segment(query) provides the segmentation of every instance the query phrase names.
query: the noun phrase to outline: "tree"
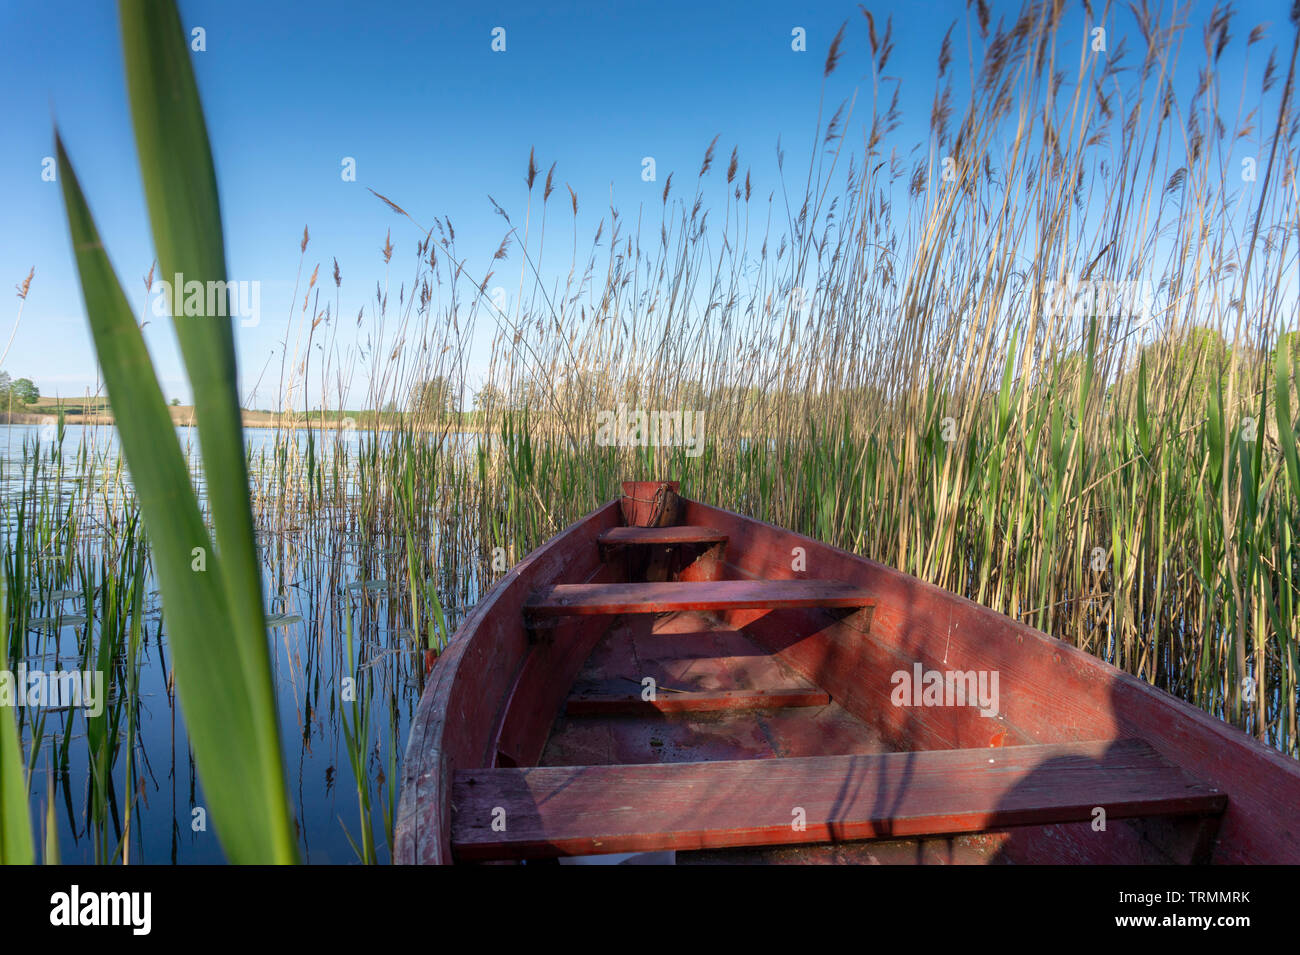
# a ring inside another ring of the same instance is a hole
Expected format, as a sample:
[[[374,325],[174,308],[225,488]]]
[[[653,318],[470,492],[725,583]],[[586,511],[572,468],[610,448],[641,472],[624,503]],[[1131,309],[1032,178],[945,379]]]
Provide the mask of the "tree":
[[[40,397],[40,391],[31,380],[26,378],[12,380],[9,374],[5,372],[0,372],[0,399],[7,403],[11,401],[26,405],[34,404]]]
[[[501,408],[505,400],[504,393],[492,383],[486,383],[473,397],[474,410],[483,411],[489,408]]]
[[[1143,346],[1121,379],[1126,389],[1136,383],[1138,359],[1145,358],[1148,387],[1155,393],[1166,390],[1180,401],[1184,400],[1198,418],[1208,406],[1217,387],[1226,387],[1228,364],[1234,350],[1216,329],[1200,326],[1194,326],[1177,334]]]
[[[12,389],[16,399],[27,405],[33,404],[40,398],[40,394],[39,390],[31,380],[26,378],[21,378],[14,382]]]
[[[180,405],[179,398],[173,397],[170,402],[171,406],[176,407]]]
[[[449,380],[441,375],[418,383],[412,388],[412,410],[418,414],[429,415],[442,415],[455,410],[455,396]]]
[[[544,390],[535,379],[525,378],[515,383],[510,392],[509,405],[511,410],[518,411],[541,411],[548,407]]]

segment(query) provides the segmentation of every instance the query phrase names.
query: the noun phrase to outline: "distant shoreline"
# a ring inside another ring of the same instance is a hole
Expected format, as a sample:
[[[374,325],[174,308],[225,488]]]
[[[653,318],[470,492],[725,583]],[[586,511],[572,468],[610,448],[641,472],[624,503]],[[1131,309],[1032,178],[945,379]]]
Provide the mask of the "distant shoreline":
[[[390,431],[402,424],[409,424],[404,413],[363,411],[350,413],[334,412],[306,415],[244,410],[242,414],[243,429],[258,429],[296,431],[301,430],[331,430]],[[44,425],[59,412],[55,405],[39,406],[35,410],[20,412],[0,411],[0,424],[21,425]],[[112,414],[64,411],[63,419],[66,426],[114,426],[115,420]],[[421,426],[421,430],[438,431],[449,424],[449,430],[464,433],[484,433],[483,425],[466,419],[471,415],[459,413],[435,426],[431,423]],[[168,410],[175,425],[190,427],[195,424],[193,406],[170,406]]]

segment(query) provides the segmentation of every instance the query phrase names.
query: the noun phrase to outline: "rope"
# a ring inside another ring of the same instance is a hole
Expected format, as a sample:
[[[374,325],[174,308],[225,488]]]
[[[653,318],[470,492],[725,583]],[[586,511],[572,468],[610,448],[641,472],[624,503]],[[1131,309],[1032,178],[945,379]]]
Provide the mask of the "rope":
[[[651,513],[646,526],[653,527],[657,526],[668,503],[668,495],[671,491],[670,485],[666,482],[662,482],[657,486],[653,499],[644,499],[631,495],[624,495],[627,499],[637,503],[647,503],[652,505]]]

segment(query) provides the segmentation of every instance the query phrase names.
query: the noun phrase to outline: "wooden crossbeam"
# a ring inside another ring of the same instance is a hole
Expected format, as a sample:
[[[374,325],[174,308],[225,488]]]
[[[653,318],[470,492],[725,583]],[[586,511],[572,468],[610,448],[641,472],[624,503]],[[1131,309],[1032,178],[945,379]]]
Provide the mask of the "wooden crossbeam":
[[[566,713],[570,715],[602,715],[753,710],[821,706],[830,703],[830,695],[821,689],[792,687],[784,689],[748,689],[717,691],[695,691],[673,692],[661,688],[652,700],[645,700],[640,693],[626,694],[590,694],[571,696],[566,703]]]
[[[539,589],[529,599],[524,611],[533,618],[599,614],[656,613],[685,610],[710,611],[755,608],[783,609],[819,607],[828,608],[861,608],[873,606],[875,602],[867,590],[847,583],[825,580],[730,580],[707,582],[594,583],[555,585]]]
[[[597,539],[598,543],[605,546],[616,545],[638,545],[655,546],[693,544],[712,544],[725,543],[728,539],[727,534],[710,527],[688,525],[658,527],[615,527],[602,532]]]
[[[1227,795],[1194,779],[1138,739],[989,749],[665,764],[465,770],[454,773],[452,839],[454,854],[465,860],[511,859],[610,853],[827,842],[997,831],[1011,827],[1089,821],[1096,806],[1104,808],[1109,819],[1161,816],[1215,815],[1225,810]]]

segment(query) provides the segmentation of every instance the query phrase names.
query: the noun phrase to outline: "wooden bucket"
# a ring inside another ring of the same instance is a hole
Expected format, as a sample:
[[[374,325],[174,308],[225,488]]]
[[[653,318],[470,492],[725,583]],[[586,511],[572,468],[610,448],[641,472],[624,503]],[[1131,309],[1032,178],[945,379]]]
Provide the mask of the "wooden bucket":
[[[622,482],[621,510],[626,525],[640,527],[670,526],[678,523],[680,514],[679,481],[643,481],[639,482]]]

